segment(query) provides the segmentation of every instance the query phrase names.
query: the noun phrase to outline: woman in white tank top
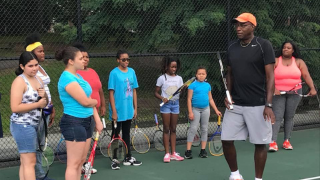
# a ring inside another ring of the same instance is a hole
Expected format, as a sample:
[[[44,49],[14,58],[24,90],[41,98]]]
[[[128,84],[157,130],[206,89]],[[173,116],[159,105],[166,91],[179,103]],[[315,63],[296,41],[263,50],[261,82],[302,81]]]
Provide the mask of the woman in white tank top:
[[[23,52],[20,57],[19,62],[19,66],[16,72],[17,77],[13,82],[11,88],[11,92],[10,101],[11,109],[13,113],[10,119],[10,130],[13,137],[17,145],[20,156],[20,160],[21,162],[19,174],[20,179],[35,179],[36,149],[37,151],[37,135],[36,131],[38,123],[40,116],[40,111],[37,109],[43,108],[48,104],[47,96],[42,86],[43,83],[41,79],[36,76],[37,71],[38,73],[39,66],[34,54],[30,52]],[[41,99],[39,97],[40,95]]]

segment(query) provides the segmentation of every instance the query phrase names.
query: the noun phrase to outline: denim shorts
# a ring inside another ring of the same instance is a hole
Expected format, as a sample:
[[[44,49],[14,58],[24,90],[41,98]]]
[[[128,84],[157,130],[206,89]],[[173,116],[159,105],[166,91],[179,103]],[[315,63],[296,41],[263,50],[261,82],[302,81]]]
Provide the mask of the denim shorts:
[[[64,137],[66,141],[70,141],[83,142],[92,137],[91,125],[91,121],[93,117],[94,116],[92,116],[85,118],[78,118],[70,115],[64,114],[63,115],[60,122],[60,128],[61,132]]]
[[[179,114],[179,100],[171,101],[170,99],[169,102],[165,103],[161,108],[160,106],[160,112],[164,114]]]
[[[35,125],[31,125],[19,124],[12,122],[10,124],[10,130],[13,137],[16,143],[18,148],[19,154],[26,153],[35,153],[37,149],[38,146],[37,141],[37,126]]]

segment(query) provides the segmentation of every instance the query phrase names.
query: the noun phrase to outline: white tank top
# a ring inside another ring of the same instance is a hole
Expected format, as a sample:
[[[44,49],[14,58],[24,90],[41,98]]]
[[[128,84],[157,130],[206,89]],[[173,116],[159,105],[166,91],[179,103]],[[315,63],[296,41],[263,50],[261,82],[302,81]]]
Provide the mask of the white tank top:
[[[17,124],[36,125],[37,125],[40,118],[40,109],[37,108],[25,113],[12,113],[11,118],[10,116],[10,121],[15,123]],[[27,85],[27,89],[22,98],[22,103],[27,104],[37,102],[38,98],[38,93],[35,89],[34,91],[33,89],[26,77],[22,74],[21,73],[20,77],[22,77]],[[41,86],[43,86],[42,84],[37,77],[37,76],[34,77],[37,79]]]

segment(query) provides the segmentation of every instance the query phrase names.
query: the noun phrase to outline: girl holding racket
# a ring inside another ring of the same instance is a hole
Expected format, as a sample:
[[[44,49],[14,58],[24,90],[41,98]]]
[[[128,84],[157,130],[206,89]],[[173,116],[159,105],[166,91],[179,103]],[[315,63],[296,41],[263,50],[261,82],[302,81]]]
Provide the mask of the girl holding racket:
[[[41,114],[40,109],[46,107],[48,103],[47,98],[48,100],[45,90],[42,88],[43,84],[42,80],[38,77],[36,75],[39,69],[38,61],[33,53],[25,51],[21,55],[19,59],[19,66],[15,72],[17,76],[13,82],[11,87],[10,104],[12,112],[13,112],[10,118],[10,130],[13,137],[17,145],[20,156],[21,165],[20,166],[19,175],[20,179],[35,179],[36,150],[38,149],[37,136],[37,127]]]
[[[297,107],[302,97],[297,94],[289,94],[281,95],[279,91],[286,91],[293,90],[300,94],[302,93],[302,86],[298,84],[301,83],[301,78],[302,76],[308,86],[309,86],[310,90],[308,95],[313,96],[317,94],[313,81],[308,71],[308,69],[304,61],[300,57],[299,50],[295,43],[291,41],[287,41],[282,44],[282,48],[278,51],[278,55],[276,59],[275,67],[274,71],[275,81],[275,94],[272,101],[273,103],[273,108],[272,108],[276,118],[275,124],[272,125],[273,133],[272,137],[272,141],[269,145],[269,150],[274,152],[278,151],[278,147],[276,142],[279,131],[281,124],[283,118],[284,120],[284,137],[283,148],[288,150],[292,150],[293,148],[289,140],[291,137],[291,132],[293,128],[293,118]]]
[[[205,82],[207,75],[207,70],[203,67],[199,67],[196,72],[196,81],[191,84],[188,88],[188,94],[187,101],[190,123],[190,127],[188,131],[187,144],[187,149],[185,153],[185,159],[192,159],[192,153],[191,148],[193,140],[198,128],[200,121],[201,141],[201,150],[199,156],[202,158],[207,158],[207,153],[205,149],[206,148],[208,133],[208,126],[210,114],[210,110],[209,103],[215,112],[218,116],[222,116],[222,113],[218,110],[212,97],[211,91],[211,87],[209,83]]]
[[[84,69],[78,70],[77,69],[77,73],[81,75],[85,81],[87,81],[90,85],[92,89],[92,91],[91,98],[97,100],[97,105],[95,106],[101,117],[105,116],[106,108],[105,99],[102,87],[102,84],[100,80],[99,76],[96,71],[91,68],[88,67],[90,59],[89,60],[89,55],[86,48],[81,44],[79,43],[72,45],[77,48],[81,51],[85,63],[84,64]],[[95,126],[95,122],[92,118],[91,126],[91,130],[93,133]],[[81,173],[84,174],[85,172],[85,167],[86,163],[82,166],[82,170]],[[91,173],[93,174],[97,173],[97,169],[92,168]]]
[[[48,85],[49,84],[51,80],[49,76],[41,65],[37,65],[39,66],[39,71],[37,72],[37,76],[40,77],[43,82],[44,86],[44,90],[45,90],[48,97],[48,102],[47,106],[43,109],[44,113],[44,118],[49,126],[53,125],[55,114],[55,110],[53,106],[53,104],[51,100],[51,94]],[[35,58],[37,59],[39,63],[41,63],[45,61],[45,57],[44,48],[41,42],[40,41],[40,35],[37,33],[33,33],[26,38],[25,42],[26,44],[25,48],[26,50],[35,54]],[[50,178],[44,176],[47,174],[43,171],[42,166],[42,157],[41,152],[37,151],[36,154],[37,158],[36,167],[36,175],[37,179],[41,179],[46,178],[45,180],[50,180]]]
[[[88,82],[83,79],[81,75],[77,74],[76,71],[84,68],[85,63],[82,54],[79,49],[72,47],[67,47],[56,52],[55,56],[58,61],[62,60],[66,66],[58,81],[58,90],[61,102],[62,101],[64,113],[60,122],[60,129],[65,139],[67,151],[67,166],[65,176],[66,180],[76,179],[80,180],[82,166],[86,160],[91,141],[92,134],[91,127],[91,121],[93,117],[96,124],[96,130],[100,133],[103,128],[100,118],[96,108],[97,100],[91,98],[92,90]]]
[[[132,119],[137,117],[137,97],[136,88],[138,88],[138,84],[137,79],[135,72],[132,68],[128,67],[130,60],[129,56],[127,52],[123,50],[119,50],[117,53],[116,58],[119,65],[110,72],[108,84],[109,96],[110,101],[109,108],[109,119],[112,120],[112,127],[114,127],[114,123],[117,123],[116,128],[112,128],[112,137],[120,135],[120,130],[122,127],[122,138],[125,142],[128,147],[128,153],[122,165],[131,166],[129,165],[140,166],[143,162],[138,161],[131,155],[130,146],[130,135],[131,123]],[[119,162],[117,159],[113,159],[111,166],[111,168],[115,170],[120,169]]]
[[[163,121],[163,141],[165,149],[165,155],[163,161],[167,163],[171,160],[181,161],[185,159],[179,155],[176,151],[176,129],[179,113],[179,94],[176,95],[169,100],[167,98],[174,93],[177,89],[183,85],[183,81],[181,77],[177,73],[180,67],[180,62],[179,58],[166,56],[162,59],[161,72],[162,74],[157,80],[155,91],[154,93],[156,98],[162,100],[165,104],[159,108],[160,110]],[[171,142],[171,155],[169,149],[169,142]],[[158,93],[161,89],[161,95]]]

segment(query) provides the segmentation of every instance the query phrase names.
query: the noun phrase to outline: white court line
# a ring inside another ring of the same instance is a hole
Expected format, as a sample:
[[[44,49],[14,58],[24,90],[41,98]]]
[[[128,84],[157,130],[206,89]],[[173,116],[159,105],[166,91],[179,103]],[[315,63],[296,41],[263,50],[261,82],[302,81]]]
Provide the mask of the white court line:
[[[314,177],[302,179],[299,180],[315,180],[320,179],[320,176],[316,176],[318,177]]]

